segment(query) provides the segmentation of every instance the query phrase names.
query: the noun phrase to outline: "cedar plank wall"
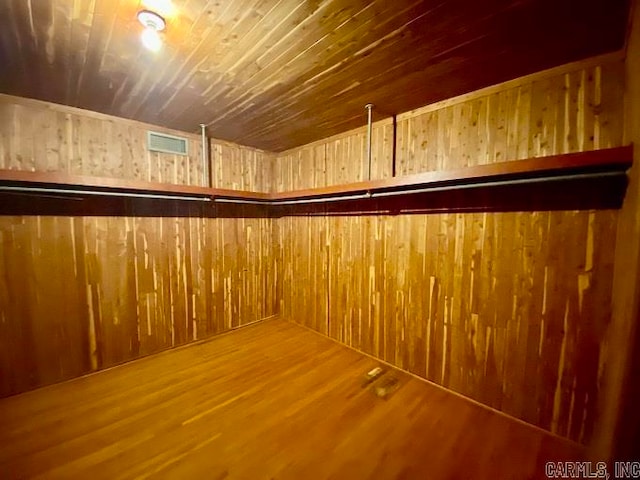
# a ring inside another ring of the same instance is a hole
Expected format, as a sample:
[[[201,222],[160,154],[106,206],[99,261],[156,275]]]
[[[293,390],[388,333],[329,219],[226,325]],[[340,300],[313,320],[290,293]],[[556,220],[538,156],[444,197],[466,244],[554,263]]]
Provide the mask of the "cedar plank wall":
[[[130,216],[68,216],[50,215],[0,216],[0,397],[60,381],[222,332],[276,314],[276,271],[269,260],[273,255],[270,218],[217,218],[204,210],[206,206],[189,204],[193,215],[171,215],[177,202],[162,204],[170,211],[157,216],[135,216],[136,209],[155,205],[148,200],[133,202]],[[202,181],[200,137],[167,131],[190,139],[188,157],[146,152],[146,130],[166,130],[144,124],[47,103],[1,95],[0,100],[0,168],[46,171],[200,185]],[[218,186],[268,190],[268,174],[256,173],[263,158],[269,170],[271,155],[212,139],[212,154]],[[3,196],[0,201],[10,202],[15,197]],[[245,158],[246,164],[230,163]],[[33,199],[41,205],[50,200]]]
[[[268,152],[215,139],[211,139],[209,146],[212,165],[212,186],[220,188],[264,192],[269,192],[271,188],[272,169],[275,155]]]
[[[613,210],[337,216],[296,216],[280,218],[276,226],[281,243],[282,280],[281,315],[508,414],[580,442],[588,443],[595,420],[599,378],[606,356],[599,343],[609,324],[613,259],[618,213]],[[623,144],[623,96],[624,68],[620,53],[526,77],[399,116],[397,128],[397,175],[523,158],[619,146]],[[365,179],[365,131],[361,129],[280,154],[274,167],[274,183],[278,190],[302,189]],[[374,124],[372,178],[390,177],[393,131],[389,119]]]
[[[33,171],[55,171],[78,175],[87,175],[193,185],[203,185],[202,158],[199,137],[92,112],[39,101],[0,94],[0,168]],[[146,129],[189,137],[189,157],[146,151]]]
[[[640,413],[637,408],[640,397],[640,324],[640,205],[640,109],[640,2],[634,0],[632,4],[626,55],[626,133],[628,140],[634,144],[634,163],[629,173],[629,185],[619,218],[613,288],[612,326],[607,333],[605,340],[612,348],[603,380],[603,394],[599,400],[601,413],[591,447],[591,459],[597,461],[637,461],[640,457]]]

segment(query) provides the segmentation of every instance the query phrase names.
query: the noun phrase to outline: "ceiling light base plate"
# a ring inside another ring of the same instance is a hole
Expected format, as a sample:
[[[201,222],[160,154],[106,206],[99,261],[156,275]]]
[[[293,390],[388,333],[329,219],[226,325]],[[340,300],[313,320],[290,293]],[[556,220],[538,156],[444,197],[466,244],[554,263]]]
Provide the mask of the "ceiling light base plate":
[[[141,10],[137,15],[138,20],[145,28],[149,28],[154,30],[158,32],[164,30],[166,26],[166,22],[161,16],[154,12],[147,10]]]

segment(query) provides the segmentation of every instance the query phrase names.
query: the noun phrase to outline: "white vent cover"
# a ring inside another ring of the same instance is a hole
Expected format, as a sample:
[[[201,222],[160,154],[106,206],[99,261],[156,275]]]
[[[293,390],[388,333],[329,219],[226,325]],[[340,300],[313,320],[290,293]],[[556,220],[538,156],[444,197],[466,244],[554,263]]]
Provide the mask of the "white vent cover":
[[[149,150],[159,152],[182,155],[188,155],[188,142],[186,138],[174,136],[156,132],[148,131],[147,139],[148,139],[147,145]]]

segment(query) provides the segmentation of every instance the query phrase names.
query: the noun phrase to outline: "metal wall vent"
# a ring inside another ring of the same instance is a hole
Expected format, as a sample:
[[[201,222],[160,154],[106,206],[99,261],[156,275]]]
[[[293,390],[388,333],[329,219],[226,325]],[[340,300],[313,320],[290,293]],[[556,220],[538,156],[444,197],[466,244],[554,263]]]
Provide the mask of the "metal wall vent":
[[[147,140],[148,150],[153,151],[173,154],[182,155],[188,155],[188,142],[186,138],[174,136],[156,132],[148,131]]]

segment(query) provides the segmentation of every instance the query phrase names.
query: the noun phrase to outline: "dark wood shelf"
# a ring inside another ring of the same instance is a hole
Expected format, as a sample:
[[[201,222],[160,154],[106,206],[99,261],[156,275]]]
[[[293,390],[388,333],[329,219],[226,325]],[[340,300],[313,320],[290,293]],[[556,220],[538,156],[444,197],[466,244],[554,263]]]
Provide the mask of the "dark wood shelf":
[[[270,197],[268,193],[184,185],[113,178],[104,177],[78,176],[55,172],[38,172],[7,170],[0,170],[0,186],[35,188],[46,190],[63,190],[71,194],[80,194],[89,191],[97,195],[104,194],[134,194],[168,196],[210,200],[217,198],[240,199],[260,201],[269,201]]]
[[[361,194],[366,193],[372,194],[386,192],[408,192],[446,186],[466,186],[475,184],[482,185],[495,181],[504,181],[556,177],[560,178],[579,174],[617,172],[623,173],[631,166],[633,157],[633,146],[629,146],[567,154],[496,163],[443,171],[426,172],[413,175],[302,190],[270,194],[273,201],[279,201]]]
[[[629,146],[482,165],[453,170],[426,172],[414,175],[317,188],[275,193],[267,193],[171,184],[133,180],[84,176],[76,176],[55,172],[39,172],[0,170],[0,189],[44,194],[48,191],[60,193],[126,196],[139,195],[163,198],[211,201],[219,200],[243,203],[255,203],[267,205],[285,205],[292,202],[301,203],[319,203],[351,198],[355,196],[398,195],[447,188],[452,190],[474,186],[486,187],[492,184],[527,181],[542,182],[558,179],[602,175],[623,175],[632,164],[633,146]]]

